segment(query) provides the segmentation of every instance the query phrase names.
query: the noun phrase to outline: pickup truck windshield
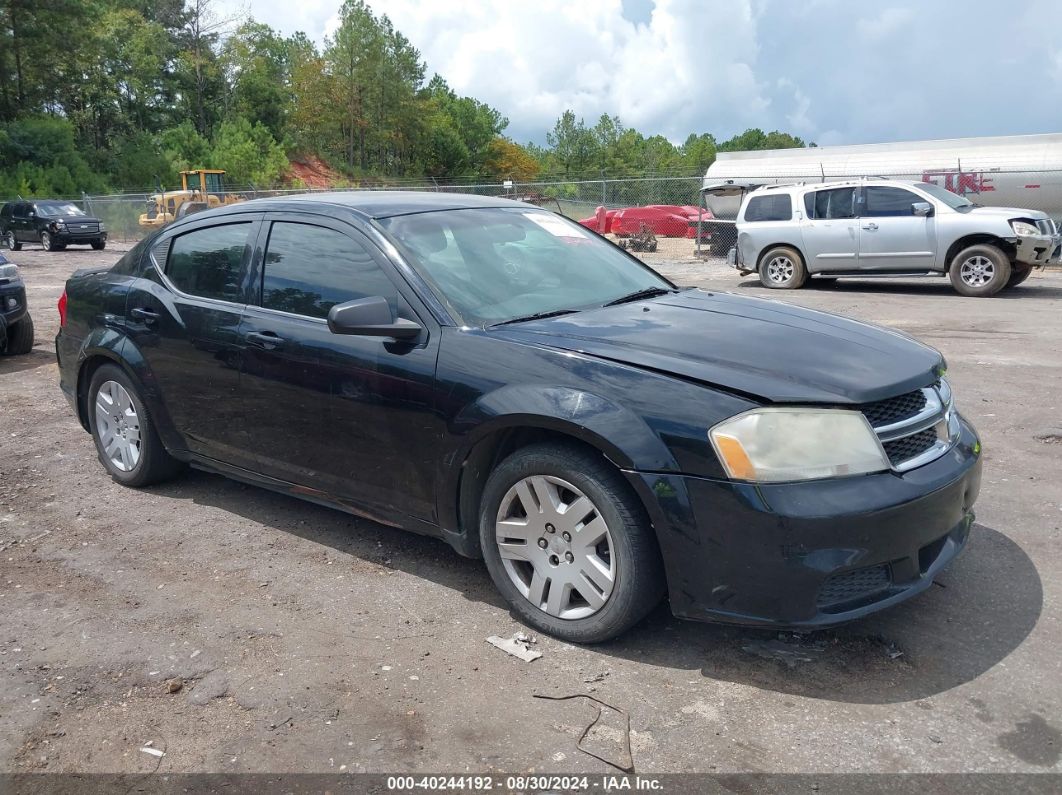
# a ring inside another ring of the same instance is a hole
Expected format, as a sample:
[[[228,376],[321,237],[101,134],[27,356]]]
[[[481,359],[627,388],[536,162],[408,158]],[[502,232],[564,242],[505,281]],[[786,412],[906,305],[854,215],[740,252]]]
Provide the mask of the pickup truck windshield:
[[[920,183],[917,188],[929,194],[938,200],[943,202],[953,209],[960,210],[971,208],[974,206],[969,200],[933,183]]]
[[[410,262],[433,287],[451,311],[469,325],[489,325],[600,306],[620,299],[675,289],[670,283],[633,258],[564,217],[536,208],[511,208],[500,207],[439,211],[384,218],[378,222],[401,248]]]

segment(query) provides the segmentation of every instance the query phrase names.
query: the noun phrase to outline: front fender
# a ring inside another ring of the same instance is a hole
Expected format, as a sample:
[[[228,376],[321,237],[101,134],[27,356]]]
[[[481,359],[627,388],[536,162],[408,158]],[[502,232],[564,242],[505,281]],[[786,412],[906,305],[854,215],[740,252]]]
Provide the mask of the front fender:
[[[674,458],[664,443],[637,414],[613,401],[590,392],[576,388],[531,384],[522,384],[503,387],[481,396],[462,410],[451,422],[451,432],[464,439],[450,463],[460,463],[480,440],[503,429],[515,427],[541,428],[566,433],[597,448],[617,466],[624,469],[671,470],[675,465]]]

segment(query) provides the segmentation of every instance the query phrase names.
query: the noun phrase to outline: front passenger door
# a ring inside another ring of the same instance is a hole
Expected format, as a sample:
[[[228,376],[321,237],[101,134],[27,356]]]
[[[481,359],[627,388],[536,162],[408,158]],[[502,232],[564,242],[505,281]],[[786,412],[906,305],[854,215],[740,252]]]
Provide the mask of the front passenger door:
[[[360,507],[364,512],[378,518],[403,514],[430,521],[434,518],[433,454],[442,426],[433,413],[432,397],[439,336],[429,328],[427,311],[414,312],[414,298],[390,264],[364,234],[349,226],[321,216],[288,214],[268,217],[264,252],[257,262],[258,295],[243,317],[239,333],[244,347],[240,397],[252,426],[251,439],[261,473]],[[385,297],[396,316],[418,322],[425,330],[417,341],[398,342],[385,338],[331,334],[325,318],[335,304],[372,296]]]
[[[863,188],[859,214],[860,230],[859,256],[862,269],[878,271],[922,271],[933,269],[936,257],[936,241],[935,218],[914,215],[913,204],[927,201],[911,191],[897,187],[868,185]]]

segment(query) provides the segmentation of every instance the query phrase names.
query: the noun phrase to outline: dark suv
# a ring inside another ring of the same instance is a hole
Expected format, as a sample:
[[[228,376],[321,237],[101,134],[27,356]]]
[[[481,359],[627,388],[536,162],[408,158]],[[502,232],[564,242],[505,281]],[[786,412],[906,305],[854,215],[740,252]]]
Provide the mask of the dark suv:
[[[97,251],[105,248],[107,237],[105,225],[100,219],[88,216],[74,203],[60,200],[11,201],[0,208],[0,235],[11,250],[19,251],[24,243],[39,243],[48,251],[60,251],[72,244],[87,244]]]
[[[18,267],[0,254],[0,355],[14,355],[30,353],[34,340],[34,329],[27,305],[26,289]]]

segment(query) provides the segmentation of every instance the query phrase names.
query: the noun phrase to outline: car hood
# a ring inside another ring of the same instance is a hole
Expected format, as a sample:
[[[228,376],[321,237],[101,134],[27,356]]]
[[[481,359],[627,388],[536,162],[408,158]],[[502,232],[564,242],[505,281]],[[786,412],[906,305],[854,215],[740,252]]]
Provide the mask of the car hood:
[[[895,396],[933,383],[945,366],[941,353],[901,333],[844,318],[775,301],[697,290],[685,290],[654,299],[585,311],[575,314],[488,329],[488,334],[510,340],[584,354],[708,384],[770,402],[846,404],[860,404]]]
[[[1013,218],[1027,218],[1039,220],[1050,218],[1045,212],[1025,208],[1005,207],[983,207],[976,207],[964,214],[983,217],[1002,218],[1010,219]]]

